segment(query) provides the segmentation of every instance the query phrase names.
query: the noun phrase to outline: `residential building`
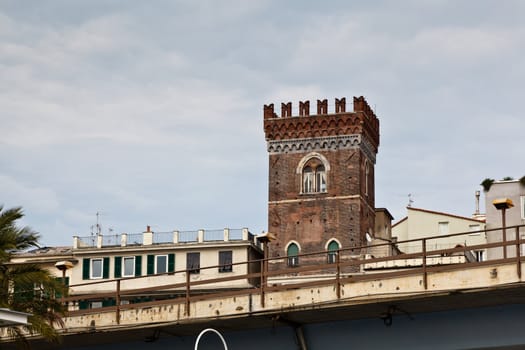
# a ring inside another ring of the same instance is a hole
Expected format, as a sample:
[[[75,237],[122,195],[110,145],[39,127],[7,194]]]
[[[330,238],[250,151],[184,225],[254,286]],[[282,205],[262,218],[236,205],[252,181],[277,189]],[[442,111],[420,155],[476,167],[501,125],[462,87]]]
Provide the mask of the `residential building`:
[[[503,226],[502,210],[498,210],[493,204],[494,200],[505,199],[511,199],[513,206],[505,211],[505,226],[508,227],[505,231],[506,240],[512,240],[516,238],[516,230],[513,226],[525,224],[525,185],[518,180],[513,180],[505,181],[495,181],[485,193],[485,197],[487,228],[487,239],[488,243],[499,242],[503,240],[503,230],[494,230]],[[498,259],[503,258],[505,252],[500,248],[491,248],[488,252],[488,259]],[[507,247],[507,257],[517,256],[515,247]],[[519,228],[519,237],[525,240],[525,228]],[[521,255],[525,254],[524,246],[522,244],[522,250]]]
[[[484,232],[485,222],[482,216],[478,214],[473,218],[419,208],[407,207],[407,215],[392,226],[392,236],[396,238],[398,242],[412,240],[421,239],[427,237],[433,237],[433,239],[427,239],[426,246],[427,251],[452,248],[458,246],[474,246],[488,243]],[[406,242],[398,244],[398,248],[404,253],[414,253],[422,251],[422,246],[420,242]],[[486,249],[474,249],[472,252],[478,262],[486,259]],[[472,232],[471,234],[457,237],[441,237],[451,234],[464,232]]]
[[[87,295],[97,293],[108,293],[115,290],[117,280],[121,291],[143,289],[139,294],[132,294],[121,300],[121,304],[131,303],[170,298],[185,292],[184,287],[162,288],[164,286],[231,276],[237,274],[241,275],[260,271],[262,252],[253,235],[246,229],[237,229],[160,232],[152,232],[148,226],[146,231],[138,234],[98,235],[83,237],[74,237],[74,243],[72,247],[41,248],[18,255],[12,259],[11,264],[37,263],[52,272],[70,286],[70,296]],[[98,300],[82,301],[69,306],[71,310],[115,305],[116,299],[107,295]],[[226,289],[247,288],[259,283],[258,278],[215,283],[212,287]]]

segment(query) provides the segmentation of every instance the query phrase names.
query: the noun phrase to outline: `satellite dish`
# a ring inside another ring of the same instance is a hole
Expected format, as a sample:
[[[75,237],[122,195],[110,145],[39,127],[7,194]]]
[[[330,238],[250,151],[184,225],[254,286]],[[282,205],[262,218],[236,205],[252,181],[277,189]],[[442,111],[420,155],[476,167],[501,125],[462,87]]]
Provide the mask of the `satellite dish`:
[[[369,241],[369,243],[372,242],[372,238],[373,239],[371,235],[369,234],[371,233],[366,232],[365,236],[368,243]]]

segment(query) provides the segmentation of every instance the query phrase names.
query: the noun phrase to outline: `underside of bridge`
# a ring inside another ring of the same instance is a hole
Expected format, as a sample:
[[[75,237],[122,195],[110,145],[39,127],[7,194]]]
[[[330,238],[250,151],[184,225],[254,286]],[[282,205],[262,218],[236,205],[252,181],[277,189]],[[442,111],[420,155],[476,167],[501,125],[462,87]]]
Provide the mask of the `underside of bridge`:
[[[61,345],[52,345],[35,340],[32,346],[37,349],[192,349],[197,333],[206,328],[214,328],[222,333],[231,348],[272,349],[322,349],[329,344],[338,348],[347,348],[349,344],[356,344],[365,349],[385,348],[428,349],[511,349],[525,347],[525,335],[521,326],[525,308],[525,287],[521,282],[492,288],[468,289],[443,292],[435,292],[417,296],[392,296],[378,300],[369,300],[352,303],[350,298],[331,303],[255,313],[241,317],[221,317],[202,319],[194,319],[190,322],[172,322],[122,326],[109,329],[93,329],[72,334],[65,333]],[[220,344],[210,334],[199,349],[216,349]]]

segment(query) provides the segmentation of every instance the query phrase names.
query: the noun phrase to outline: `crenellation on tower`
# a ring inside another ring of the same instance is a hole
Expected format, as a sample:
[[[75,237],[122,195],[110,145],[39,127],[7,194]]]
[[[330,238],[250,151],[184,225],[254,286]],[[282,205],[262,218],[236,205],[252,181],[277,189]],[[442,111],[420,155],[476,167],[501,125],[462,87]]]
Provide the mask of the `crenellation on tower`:
[[[277,118],[277,114],[274,111],[274,103],[268,105],[264,105],[264,119]]]
[[[319,115],[328,113],[328,100],[326,99],[322,99],[324,100],[317,100],[317,114]]]
[[[335,113],[344,113],[346,110],[346,98],[340,98],[342,99],[335,98]]]
[[[286,103],[281,103],[281,118],[285,118],[293,116],[292,115],[292,103],[290,102]]]
[[[309,116],[310,114],[310,101],[300,101],[299,104],[299,116]]]

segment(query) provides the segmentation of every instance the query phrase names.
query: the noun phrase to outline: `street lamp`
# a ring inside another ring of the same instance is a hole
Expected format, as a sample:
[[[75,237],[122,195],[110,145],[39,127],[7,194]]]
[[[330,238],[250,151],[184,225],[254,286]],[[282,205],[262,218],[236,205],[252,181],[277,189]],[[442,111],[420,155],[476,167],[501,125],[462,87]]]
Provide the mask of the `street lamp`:
[[[272,241],[277,239],[277,236],[275,234],[268,232],[264,233],[264,232],[261,234],[256,236],[257,241],[258,241],[263,244],[263,255],[264,253],[263,260],[263,281],[261,281],[261,284],[264,285],[266,281],[268,269],[268,243]]]
[[[494,205],[497,210],[501,210],[502,218],[502,236],[504,244],[506,243],[506,210],[509,209],[514,206],[512,200],[508,198],[501,198],[493,200],[492,204]],[[504,254],[504,259],[508,258],[507,257],[507,248],[505,244],[503,252]]]
[[[66,276],[66,271],[71,268],[73,267],[73,263],[70,261],[64,260],[66,261],[60,261],[55,264],[55,266],[58,270],[62,271],[62,281],[65,286]]]

